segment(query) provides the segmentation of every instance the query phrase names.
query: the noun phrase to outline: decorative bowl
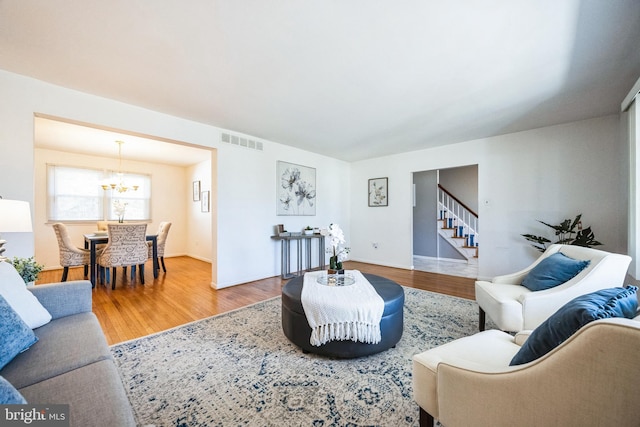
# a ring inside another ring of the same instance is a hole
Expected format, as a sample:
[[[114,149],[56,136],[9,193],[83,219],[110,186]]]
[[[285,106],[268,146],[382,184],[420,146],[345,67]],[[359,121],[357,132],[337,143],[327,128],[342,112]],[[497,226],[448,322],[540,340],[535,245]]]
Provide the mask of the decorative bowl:
[[[344,274],[322,274],[317,277],[316,281],[321,284],[327,286],[349,286],[355,284],[355,279],[352,273],[346,273]]]

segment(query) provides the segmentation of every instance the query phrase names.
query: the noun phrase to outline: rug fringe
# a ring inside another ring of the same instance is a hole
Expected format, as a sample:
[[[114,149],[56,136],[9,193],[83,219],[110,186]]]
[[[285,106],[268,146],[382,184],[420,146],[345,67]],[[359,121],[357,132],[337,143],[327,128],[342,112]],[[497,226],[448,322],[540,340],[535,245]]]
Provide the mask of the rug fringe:
[[[315,346],[319,346],[334,340],[340,341],[349,340],[371,344],[378,344],[381,340],[381,332],[379,324],[368,324],[360,322],[337,322],[318,326],[312,329],[310,343]]]

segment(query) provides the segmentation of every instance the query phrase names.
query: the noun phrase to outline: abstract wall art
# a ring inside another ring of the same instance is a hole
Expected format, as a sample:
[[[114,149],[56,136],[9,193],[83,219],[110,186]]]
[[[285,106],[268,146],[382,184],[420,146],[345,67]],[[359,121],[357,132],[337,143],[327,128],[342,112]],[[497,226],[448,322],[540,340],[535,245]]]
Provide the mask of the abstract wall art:
[[[277,161],[277,215],[290,216],[309,216],[316,215],[316,169],[282,161]]]

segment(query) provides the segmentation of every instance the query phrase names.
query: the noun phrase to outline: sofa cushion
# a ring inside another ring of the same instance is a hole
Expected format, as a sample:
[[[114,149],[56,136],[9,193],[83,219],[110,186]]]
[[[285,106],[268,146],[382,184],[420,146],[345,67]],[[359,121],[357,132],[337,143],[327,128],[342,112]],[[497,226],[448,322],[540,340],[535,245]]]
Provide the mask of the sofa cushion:
[[[27,288],[38,300],[51,315],[53,320],[63,317],[80,313],[92,311],[92,286],[90,281],[86,280],[71,281],[48,284],[43,284]]]
[[[58,319],[33,331],[40,340],[31,350],[20,354],[11,362],[0,371],[3,376],[19,389],[94,362],[107,359],[113,359],[97,319],[93,313],[81,313]]]
[[[26,350],[39,340],[32,330],[12,308],[0,294],[0,370],[22,352]]]
[[[4,378],[0,375],[0,404],[23,404],[28,403],[16,388]]]
[[[33,294],[27,290],[24,280],[9,262],[0,262],[0,293],[30,328],[37,328],[47,323],[51,320],[51,316],[48,311],[44,308]]]
[[[522,285],[532,291],[538,291],[552,288],[566,282],[574,277],[581,271],[589,265],[590,260],[577,260],[569,257],[559,252],[545,258],[533,268],[523,280]]]
[[[105,360],[90,364],[32,385],[18,389],[29,402],[52,404],[69,404],[69,426],[136,426],[130,403],[116,368],[112,360]]]
[[[627,286],[626,288],[618,287],[606,289],[577,297],[566,304],[534,330],[521,348],[511,361],[510,366],[527,363],[545,355],[567,339],[583,326],[595,320],[614,317],[635,318],[638,306],[637,293],[638,288],[634,286]]]

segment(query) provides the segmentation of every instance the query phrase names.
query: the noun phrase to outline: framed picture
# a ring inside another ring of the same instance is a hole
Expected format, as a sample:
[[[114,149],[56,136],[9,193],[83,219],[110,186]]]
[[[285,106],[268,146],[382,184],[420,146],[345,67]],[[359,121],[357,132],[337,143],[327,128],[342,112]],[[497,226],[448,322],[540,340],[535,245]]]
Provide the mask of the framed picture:
[[[200,201],[200,181],[193,181],[193,201]]]
[[[277,190],[276,195],[277,215],[297,216],[309,216],[316,215],[316,172],[315,168],[298,165],[282,161],[277,161]]]
[[[368,206],[373,207],[379,207],[388,206],[388,177],[382,178],[376,178],[368,180]]]
[[[204,212],[209,212],[210,210],[210,192],[208,191],[203,191],[205,192],[201,192],[201,211]]]

